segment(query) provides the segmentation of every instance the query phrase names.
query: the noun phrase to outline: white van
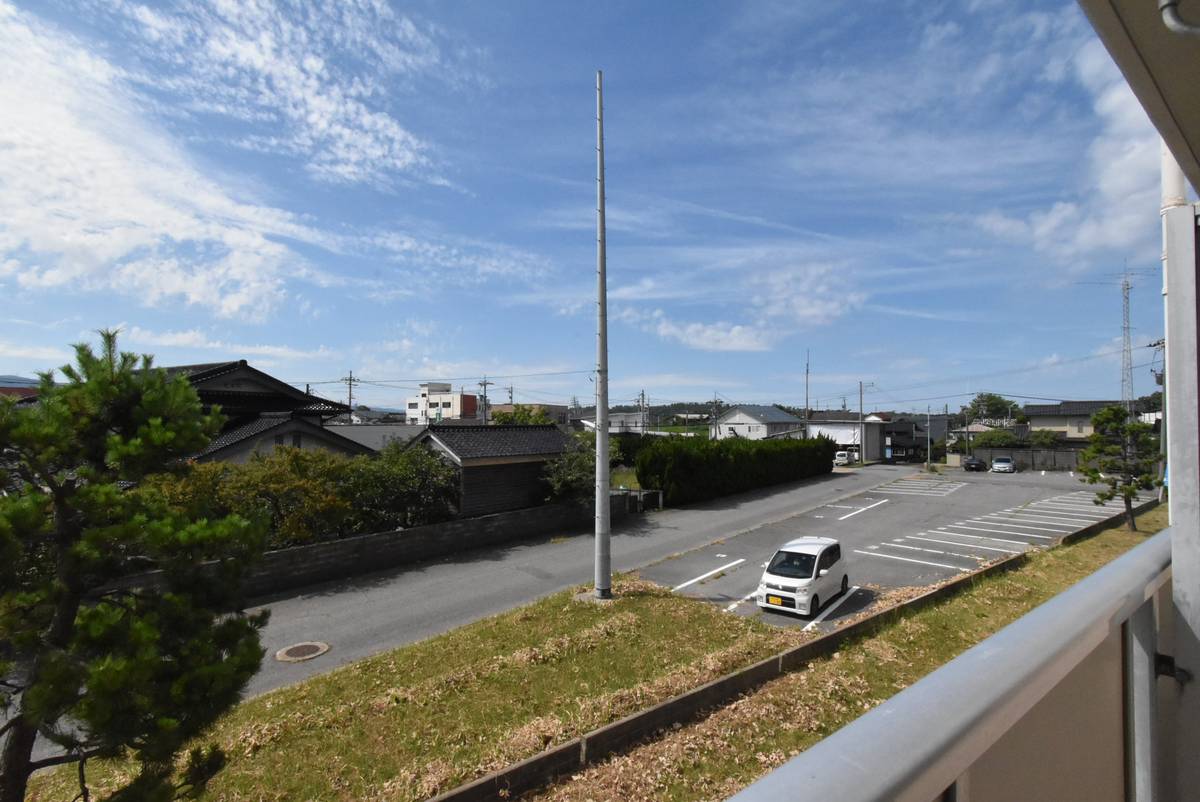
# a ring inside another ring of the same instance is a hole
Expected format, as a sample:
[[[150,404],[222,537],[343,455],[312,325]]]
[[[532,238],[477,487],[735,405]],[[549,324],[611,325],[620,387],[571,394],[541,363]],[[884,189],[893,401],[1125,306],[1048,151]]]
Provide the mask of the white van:
[[[836,539],[824,537],[803,537],[788,542],[781,547],[767,564],[755,595],[758,606],[765,610],[782,610],[811,616],[819,612],[822,600],[829,600],[846,592],[849,587],[847,564]]]
[[[839,451],[835,453],[834,460],[834,465],[839,466],[849,465],[850,460],[850,456],[848,451]]]

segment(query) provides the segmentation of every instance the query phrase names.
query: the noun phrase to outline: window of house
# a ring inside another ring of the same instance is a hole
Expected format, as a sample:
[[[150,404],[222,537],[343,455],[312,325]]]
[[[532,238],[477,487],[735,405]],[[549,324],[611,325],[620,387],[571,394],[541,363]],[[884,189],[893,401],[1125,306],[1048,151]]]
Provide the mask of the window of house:
[[[283,434],[279,434],[274,436],[274,442],[276,446],[282,446],[285,442]]]
[[[447,409],[451,408],[453,402],[447,401],[443,402],[442,403],[442,408]]]
[[[302,447],[302,434],[299,432],[294,432],[292,436],[292,443],[293,447],[300,448]]]
[[[1084,429],[1084,421],[1080,420],[1076,420],[1076,433],[1083,433]]]
[[[409,409],[417,409],[418,407],[418,402],[411,402],[407,405]]]

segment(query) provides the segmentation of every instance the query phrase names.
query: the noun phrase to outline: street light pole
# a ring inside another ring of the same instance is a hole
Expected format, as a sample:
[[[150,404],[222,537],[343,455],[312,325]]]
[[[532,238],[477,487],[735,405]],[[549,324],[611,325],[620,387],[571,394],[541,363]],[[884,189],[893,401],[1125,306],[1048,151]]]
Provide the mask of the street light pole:
[[[608,397],[607,322],[606,299],[606,248],[603,117],[603,72],[598,70],[596,76],[597,219],[597,312],[596,424],[595,546],[594,593],[597,599],[611,599],[610,504]]]

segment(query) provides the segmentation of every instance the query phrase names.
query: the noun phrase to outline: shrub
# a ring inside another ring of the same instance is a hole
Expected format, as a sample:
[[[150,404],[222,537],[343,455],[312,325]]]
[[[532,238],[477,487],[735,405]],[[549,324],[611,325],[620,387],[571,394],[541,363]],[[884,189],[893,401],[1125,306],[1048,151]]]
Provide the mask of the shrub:
[[[695,438],[663,438],[640,452],[636,464],[637,478],[642,487],[663,489],[665,503],[675,505],[704,500],[765,486],[801,479],[830,472],[837,445],[831,440],[824,437],[810,440],[764,440],[756,441],[740,439],[706,440]]]
[[[1004,429],[996,429],[974,435],[971,439],[971,448],[1007,448],[1018,447],[1022,445],[1020,438],[1012,432]]]
[[[423,448],[403,449],[393,443],[374,457],[347,457],[320,450],[280,448],[242,464],[220,463],[197,463],[181,474],[150,477],[137,492],[160,496],[172,507],[199,518],[213,519],[235,514],[267,526],[269,548],[280,548],[350,535],[381,531],[448,520],[453,514],[458,485],[455,469]]]

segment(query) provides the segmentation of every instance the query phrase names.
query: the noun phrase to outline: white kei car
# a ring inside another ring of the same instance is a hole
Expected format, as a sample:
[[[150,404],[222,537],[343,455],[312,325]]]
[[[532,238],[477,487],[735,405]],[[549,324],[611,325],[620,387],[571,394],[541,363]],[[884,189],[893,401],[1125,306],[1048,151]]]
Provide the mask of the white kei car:
[[[847,564],[837,540],[825,537],[802,537],[785,543],[767,563],[755,596],[758,606],[765,610],[779,610],[812,616],[819,612],[822,600],[829,600],[847,591],[849,586]]]

